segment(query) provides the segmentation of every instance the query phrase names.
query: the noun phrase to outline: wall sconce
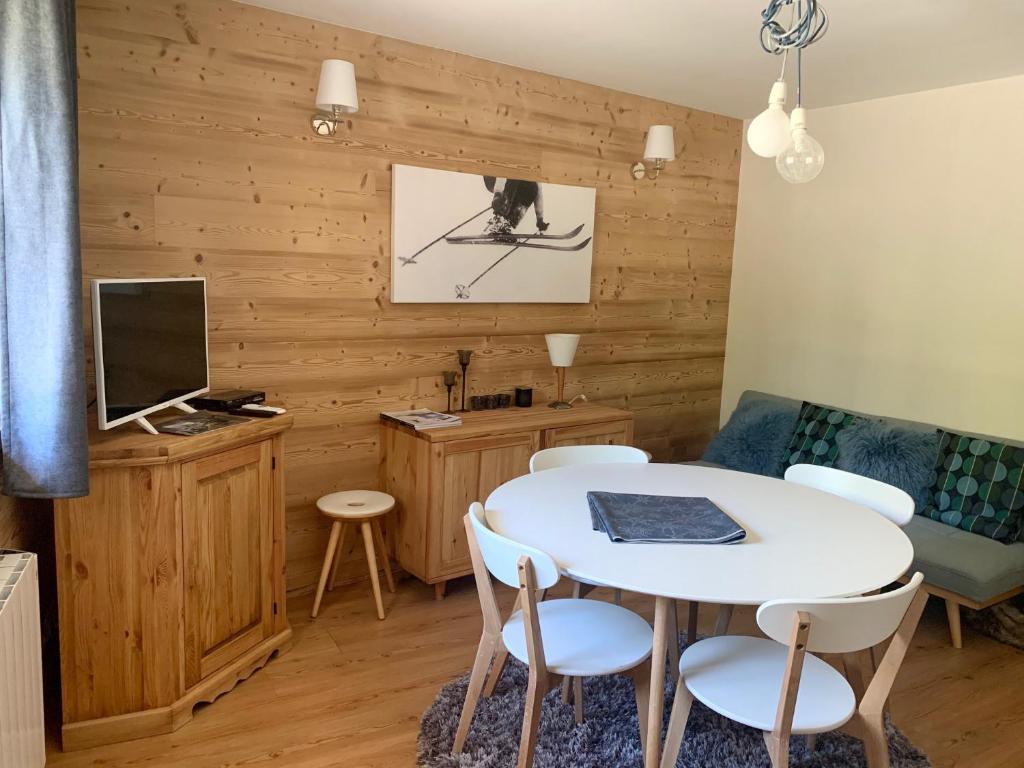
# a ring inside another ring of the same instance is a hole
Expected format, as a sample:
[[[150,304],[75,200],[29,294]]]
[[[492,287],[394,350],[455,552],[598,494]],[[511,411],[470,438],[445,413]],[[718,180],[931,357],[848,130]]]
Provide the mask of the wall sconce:
[[[666,163],[675,160],[674,132],[672,125],[651,125],[648,130],[643,160],[634,164],[631,169],[633,177],[638,180],[645,177],[652,180],[658,178],[660,171],[664,168]]]
[[[344,115],[359,111],[354,67],[352,63],[344,60],[329,59],[322,62],[318,88],[315,101],[318,113],[311,117],[311,127],[317,136],[333,136]]]

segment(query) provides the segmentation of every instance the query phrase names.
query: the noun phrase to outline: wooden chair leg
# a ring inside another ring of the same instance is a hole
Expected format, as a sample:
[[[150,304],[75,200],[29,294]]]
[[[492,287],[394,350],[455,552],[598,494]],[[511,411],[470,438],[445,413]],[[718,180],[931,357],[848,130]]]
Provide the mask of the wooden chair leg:
[[[380,589],[377,564],[374,549],[373,537],[370,522],[362,522],[360,525],[364,542],[372,588],[373,595],[376,606],[378,618],[383,621],[385,617]]]
[[[682,680],[679,679],[676,686],[676,692],[660,764],[661,768],[675,768],[683,741],[686,727],[693,701],[693,697]]]
[[[951,640],[953,647],[957,649],[962,649],[961,613],[959,603],[952,599],[946,598],[945,602]]]
[[[483,634],[480,640],[470,678],[466,696],[453,746],[453,754],[457,754],[462,751],[471,726],[472,721],[484,684],[487,672],[496,648],[496,638]]]
[[[890,768],[889,746],[883,720],[880,715],[876,717],[867,717],[862,720],[862,736],[864,744],[868,768]]]
[[[817,734],[807,734],[805,737],[807,747],[809,751],[816,751],[817,743]]]
[[[567,676],[563,678],[561,685],[561,700],[563,704],[569,704],[572,699],[573,692],[572,689],[572,682],[573,678]]]
[[[491,697],[494,693],[506,666],[509,657],[509,653],[503,642],[499,640],[499,647],[490,671],[484,690],[484,697]]]
[[[687,645],[691,644],[695,642],[697,637],[697,630],[699,614],[699,603],[695,601],[689,601],[688,606],[687,639]]]
[[[371,525],[377,546],[381,554],[383,568],[390,593],[395,593],[395,587],[390,562],[389,554],[384,539],[383,534],[379,520],[373,519]]]
[[[674,681],[678,674],[680,654],[678,622],[678,606],[677,601],[671,600],[669,604],[667,627],[668,634],[667,641],[667,648],[670,671],[670,680]]]
[[[724,604],[719,607],[719,611],[714,634],[716,636],[721,636],[727,634],[729,625],[734,611],[734,606]]]
[[[582,678],[576,677],[572,679],[572,686],[574,709],[575,720],[578,725],[583,724],[584,720],[582,684]]]
[[[584,584],[577,582],[573,582],[572,599],[581,599],[595,589],[594,585]]]
[[[764,732],[764,739],[767,747],[772,768],[788,768],[789,762],[789,738],[783,738],[778,734],[771,732]]]
[[[316,618],[318,613],[325,588],[333,566],[335,553],[337,546],[342,524],[338,521],[334,521],[332,525],[327,549],[324,560],[311,614],[312,618]]]
[[[534,753],[538,737],[542,706],[542,702],[547,689],[547,673],[543,670],[535,670],[531,667],[526,696],[524,716],[517,763],[517,768],[532,768]]]
[[[332,592],[337,580],[337,573],[345,551],[344,547],[346,536],[348,529],[344,524],[339,521],[338,523],[341,527],[340,533],[333,560],[333,564],[329,581],[327,587],[328,591]]]
[[[650,660],[634,668],[630,673],[633,680],[638,714],[638,720],[640,735],[640,739],[642,751],[646,749],[646,741],[648,721],[650,673]]]

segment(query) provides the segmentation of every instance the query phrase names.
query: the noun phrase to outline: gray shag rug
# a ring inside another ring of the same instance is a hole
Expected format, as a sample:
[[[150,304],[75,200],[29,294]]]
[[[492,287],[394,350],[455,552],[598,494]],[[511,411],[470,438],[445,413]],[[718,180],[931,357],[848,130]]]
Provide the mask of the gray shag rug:
[[[616,675],[584,680],[585,723],[577,727],[571,705],[563,704],[558,690],[551,691],[544,701],[538,743],[535,756],[534,768],[642,768],[643,761],[632,681]],[[468,683],[468,674],[445,685],[422,718],[418,744],[418,767],[423,768],[512,768],[516,764],[527,680],[527,667],[512,659],[493,697],[480,700],[464,752],[456,756],[450,754]],[[761,733],[715,714],[698,702],[694,702],[677,766],[681,768],[771,768]],[[809,751],[802,736],[791,739],[790,768],[867,768],[861,741],[840,733],[820,734],[816,751]],[[892,768],[932,768],[928,758],[897,729],[887,723]],[[666,713],[663,729],[667,726],[672,697],[666,691]]]

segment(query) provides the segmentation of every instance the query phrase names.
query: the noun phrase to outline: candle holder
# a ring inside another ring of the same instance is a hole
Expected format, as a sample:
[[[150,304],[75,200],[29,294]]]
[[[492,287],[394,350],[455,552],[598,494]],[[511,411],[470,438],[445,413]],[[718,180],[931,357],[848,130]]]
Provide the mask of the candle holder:
[[[445,413],[452,413],[452,389],[455,384],[458,373],[457,371],[443,371],[443,382],[447,390],[447,408]]]
[[[467,412],[466,405],[467,371],[472,354],[472,350],[457,350],[458,359],[462,372],[462,381],[461,404],[460,413]]]

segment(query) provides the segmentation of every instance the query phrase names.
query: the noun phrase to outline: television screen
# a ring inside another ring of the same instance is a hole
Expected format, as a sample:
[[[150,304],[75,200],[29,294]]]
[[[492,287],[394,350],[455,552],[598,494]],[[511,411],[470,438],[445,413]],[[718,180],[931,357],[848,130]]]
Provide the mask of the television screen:
[[[157,280],[96,280],[93,286],[98,401],[101,409],[99,426],[108,427],[151,412],[159,407],[199,394],[208,388],[207,342],[205,278]]]

